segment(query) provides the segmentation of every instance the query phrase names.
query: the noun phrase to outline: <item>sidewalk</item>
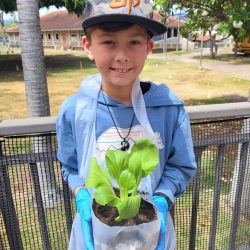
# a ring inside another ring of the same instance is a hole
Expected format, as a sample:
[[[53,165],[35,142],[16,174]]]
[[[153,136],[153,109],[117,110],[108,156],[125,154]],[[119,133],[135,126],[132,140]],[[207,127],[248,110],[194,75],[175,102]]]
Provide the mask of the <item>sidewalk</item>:
[[[229,57],[231,58],[227,61],[207,59],[202,58],[202,67],[205,68],[215,71],[220,72],[226,75],[235,77],[247,80],[250,80],[250,56],[243,57],[242,61],[242,56],[238,58],[234,59],[231,59],[232,55],[233,57],[233,51],[232,54],[230,54],[225,54],[225,57]],[[164,55],[160,54],[150,54],[149,58],[160,59],[165,60],[163,59],[179,61],[181,62],[195,64],[198,68],[200,65],[200,50],[194,50],[196,51],[180,55],[168,56],[168,55],[164,57]],[[203,49],[203,56],[209,56],[209,49],[205,48],[207,49]],[[221,52],[225,52],[221,50],[218,51],[219,57]],[[228,53],[230,53],[231,52],[227,50]]]

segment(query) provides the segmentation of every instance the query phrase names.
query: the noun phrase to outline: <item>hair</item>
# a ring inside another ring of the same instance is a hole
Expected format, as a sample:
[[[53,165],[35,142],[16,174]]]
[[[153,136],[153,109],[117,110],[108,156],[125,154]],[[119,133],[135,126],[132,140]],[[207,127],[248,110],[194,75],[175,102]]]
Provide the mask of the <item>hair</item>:
[[[85,29],[84,28],[84,32],[88,41],[91,42],[91,32],[94,28],[98,28],[102,30],[102,31],[109,32],[115,32],[128,29],[129,28],[134,25],[134,23],[126,22],[116,22],[108,21],[95,25],[91,26]],[[147,29],[146,30],[148,35],[148,39],[150,39],[153,37],[153,33]]]

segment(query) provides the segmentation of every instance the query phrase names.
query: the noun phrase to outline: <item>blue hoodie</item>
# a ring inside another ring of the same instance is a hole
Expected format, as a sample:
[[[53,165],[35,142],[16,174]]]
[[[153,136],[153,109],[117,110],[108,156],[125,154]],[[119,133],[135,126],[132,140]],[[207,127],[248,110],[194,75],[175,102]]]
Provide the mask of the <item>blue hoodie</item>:
[[[181,100],[164,84],[158,85],[150,83],[150,89],[143,95],[146,107],[148,119],[154,132],[155,132],[158,138],[158,143],[160,158],[160,164],[151,175],[151,184],[153,193],[162,193],[169,197],[172,202],[183,193],[196,171],[196,164],[193,149],[190,125],[189,119]],[[122,140],[117,132],[116,125],[122,137],[126,137],[129,130],[134,113],[132,105],[125,105],[105,95],[105,101],[102,94],[99,93],[96,117],[96,127],[97,153],[103,155],[108,148],[114,149],[118,148]],[[64,101],[60,110],[57,120],[58,154],[58,158],[62,165],[62,171],[64,180],[66,180],[73,191],[76,187],[84,185],[85,180],[78,175],[77,153],[76,142],[75,123],[75,114],[76,102],[79,94],[75,94]],[[135,116],[128,138],[131,145],[135,141],[141,137],[141,127]],[[114,119],[114,123],[106,106],[108,105]]]

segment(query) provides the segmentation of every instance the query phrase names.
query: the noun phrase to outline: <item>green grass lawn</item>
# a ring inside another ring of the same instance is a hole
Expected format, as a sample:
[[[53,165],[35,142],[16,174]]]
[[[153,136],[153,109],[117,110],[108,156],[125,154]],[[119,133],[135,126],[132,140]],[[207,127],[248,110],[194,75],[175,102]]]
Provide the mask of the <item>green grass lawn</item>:
[[[214,71],[208,70],[201,71],[194,65],[174,61],[170,59],[167,60],[163,58],[162,60],[158,59],[148,59],[141,75],[141,80],[149,80],[158,83],[165,83],[184,100],[186,105],[191,105],[232,102],[242,101],[246,100],[250,89],[250,81],[239,79],[234,77],[230,77]],[[48,87],[50,99],[51,115],[56,115],[63,100],[68,96],[78,91],[81,80],[86,76],[97,72],[94,63],[88,59],[83,51],[57,51],[49,50],[45,52],[46,57],[47,77]],[[25,94],[25,84],[23,78],[21,59],[20,52],[15,54],[0,54],[0,119],[6,119],[27,117]]]
[[[149,80],[159,83],[165,83],[172,89],[185,101],[186,105],[234,102],[246,100],[250,89],[250,81],[229,77],[217,72],[209,70],[200,71],[197,66],[173,61],[170,55],[170,59],[150,59],[146,62],[145,67],[141,75],[141,80]],[[48,87],[50,96],[51,114],[56,115],[63,100],[68,96],[78,91],[81,80],[86,76],[97,72],[94,63],[88,60],[83,51],[52,51],[46,51],[46,60]],[[8,54],[0,49],[0,120],[23,117],[27,117],[25,98],[25,85],[23,77],[20,53],[17,49],[14,54]],[[214,190],[216,155],[215,149],[209,148],[204,154],[202,160],[202,171],[201,182],[205,184],[201,186],[197,222],[197,234],[196,243],[197,249],[208,249],[209,237],[211,226],[211,216]],[[20,193],[20,196],[14,196],[21,200],[21,197],[29,197],[22,209],[22,218],[19,218],[22,237],[28,249],[34,249],[34,243],[42,248],[42,240],[40,236],[32,242],[33,235],[40,235],[40,228],[32,194],[28,178],[23,187],[26,191],[22,191],[20,185],[18,185],[19,173],[25,174],[21,171],[9,173],[13,179],[12,184],[19,188],[16,194]],[[178,240],[176,249],[188,249],[190,233],[190,221],[192,205],[191,185],[186,193],[176,201],[175,214],[176,219],[175,223]],[[232,182],[223,182],[217,230],[216,249],[227,249],[228,243],[232,212],[226,201]],[[46,218],[53,249],[66,249],[67,234],[62,203],[55,211],[46,210]],[[241,216],[238,230],[237,243],[243,243],[248,240],[250,228],[250,221]],[[233,172],[231,167],[235,159],[233,154],[225,160],[228,167],[228,179],[230,179]],[[20,147],[13,150],[17,151],[28,150],[30,146],[23,143]],[[6,240],[6,231],[2,235]],[[0,216],[0,224],[3,224]],[[54,218],[54,214],[58,215]]]

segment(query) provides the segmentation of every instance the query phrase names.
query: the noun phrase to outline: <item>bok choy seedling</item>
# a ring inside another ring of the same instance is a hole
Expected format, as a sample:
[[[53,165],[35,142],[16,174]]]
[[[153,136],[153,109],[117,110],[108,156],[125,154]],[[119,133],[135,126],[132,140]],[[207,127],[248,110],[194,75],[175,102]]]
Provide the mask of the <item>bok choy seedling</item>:
[[[106,164],[108,172],[98,164],[96,158],[92,158],[89,173],[85,185],[88,188],[95,188],[94,198],[98,204],[117,208],[119,215],[115,220],[118,221],[131,218],[137,215],[139,211],[141,200],[141,198],[137,191],[138,186],[142,178],[148,176],[157,166],[159,162],[159,156],[158,151],[154,143],[149,139],[143,138],[136,141],[131,149],[130,153],[118,150],[107,150],[105,157]],[[119,197],[116,195],[112,186],[111,177],[115,179],[119,187],[120,193]]]

